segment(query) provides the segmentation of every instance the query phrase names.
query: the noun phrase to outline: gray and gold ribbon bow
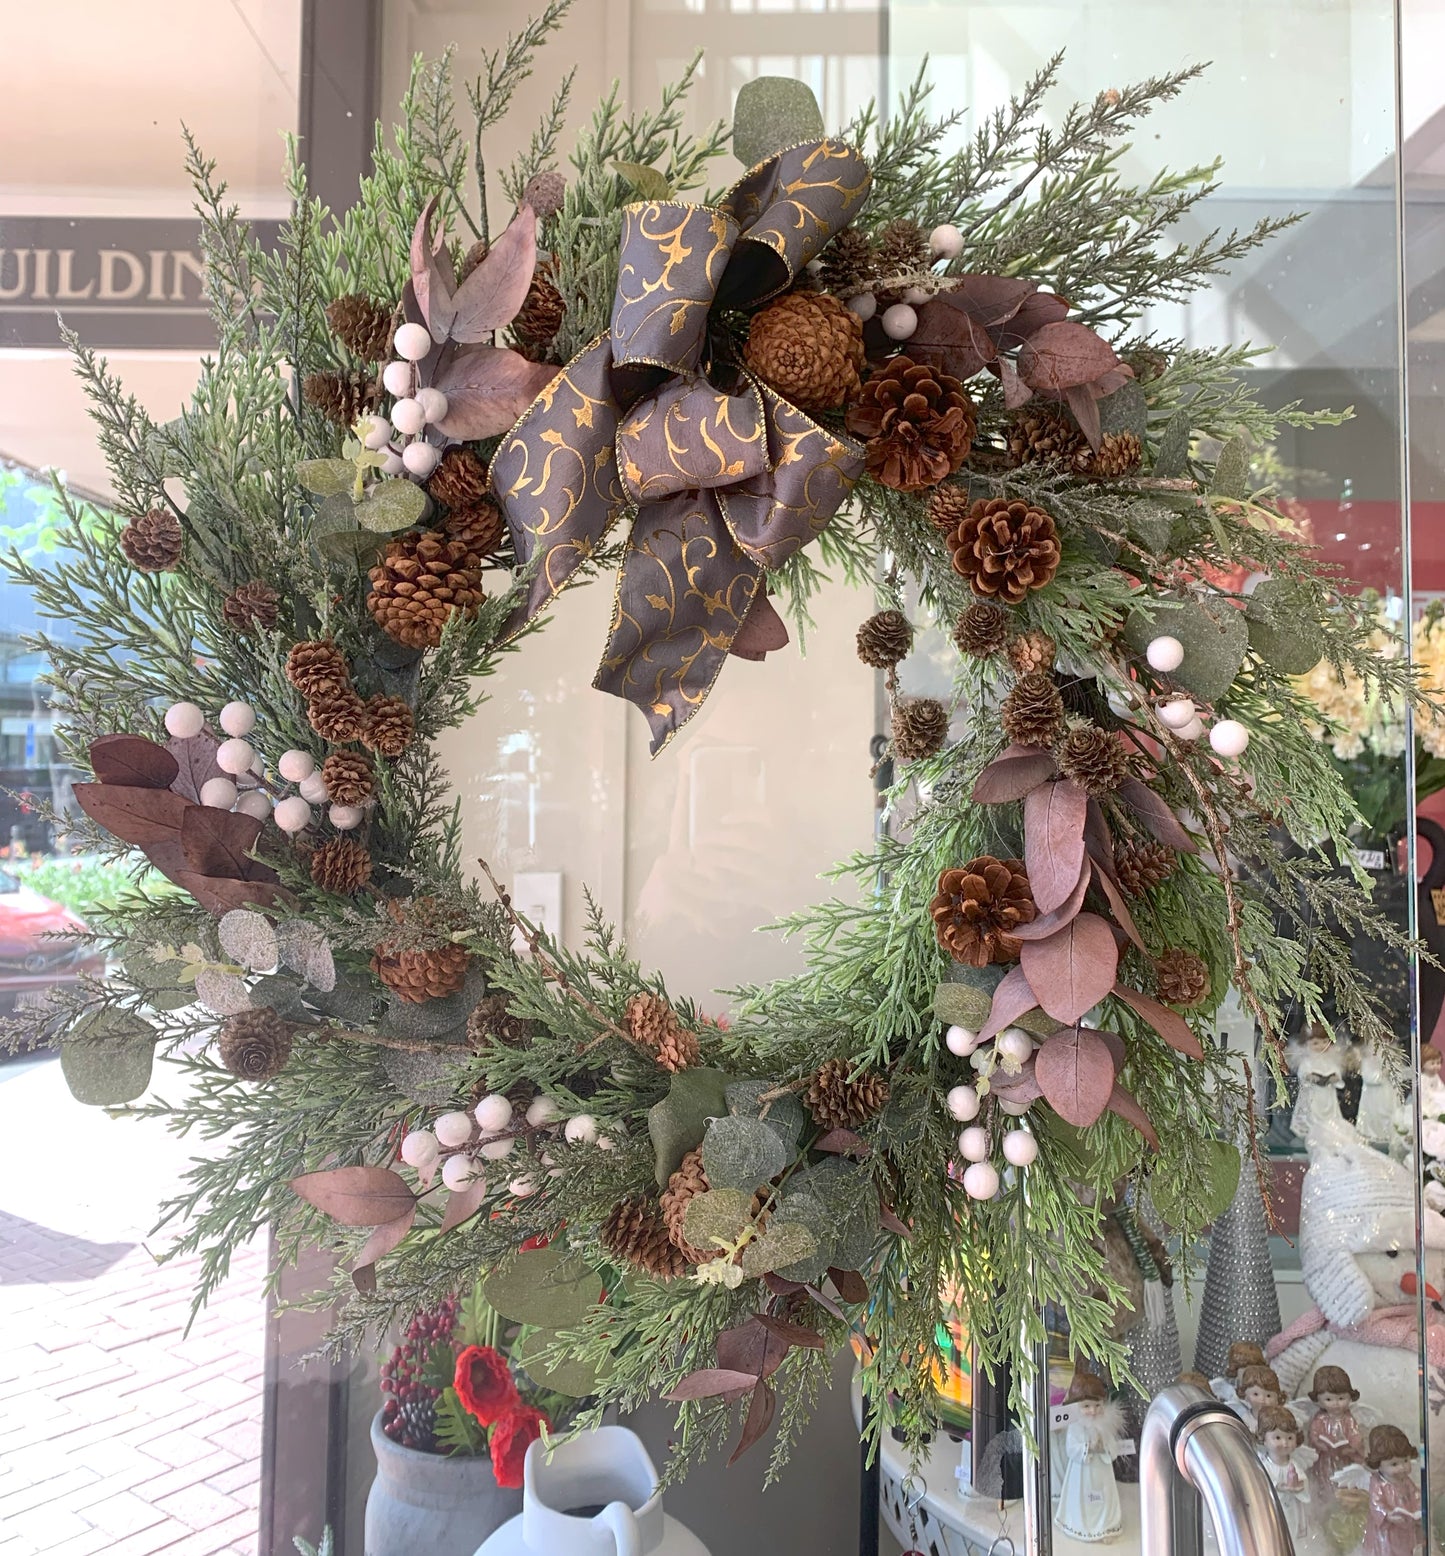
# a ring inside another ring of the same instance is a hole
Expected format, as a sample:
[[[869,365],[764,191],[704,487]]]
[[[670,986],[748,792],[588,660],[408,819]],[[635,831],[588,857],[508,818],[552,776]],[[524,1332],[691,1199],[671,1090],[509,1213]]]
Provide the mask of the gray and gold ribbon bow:
[[[862,156],[841,142],[825,140],[786,150],[749,172],[715,208],[658,200],[625,208],[611,330],[572,359],[501,443],[490,466],[492,489],[509,525],[519,563],[536,563],[528,598],[508,627],[516,633],[563,589],[624,511],[636,510],[617,585],[612,627],[594,686],[636,703],[650,722],[654,755],[698,709],[752,612],[755,631],[767,607],[763,577],[822,531],[864,469],[862,448],[829,431],[753,378],[726,394],[703,377],[712,307],[750,309],[783,291],[861,205],[870,183]]]

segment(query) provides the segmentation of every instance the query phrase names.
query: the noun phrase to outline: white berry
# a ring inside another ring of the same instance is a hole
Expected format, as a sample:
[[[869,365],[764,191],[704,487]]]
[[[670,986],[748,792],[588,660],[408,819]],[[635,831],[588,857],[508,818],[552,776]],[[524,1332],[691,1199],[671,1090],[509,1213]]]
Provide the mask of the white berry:
[[[403,1139],[400,1152],[402,1161],[413,1168],[426,1169],[434,1164],[440,1153],[439,1143],[435,1135],[429,1130],[419,1129],[409,1132]]]
[[[561,1109],[555,1100],[544,1094],[534,1098],[526,1110],[526,1118],[528,1125],[535,1128],[549,1126],[561,1117]]]
[[[1014,1129],[1005,1134],[1002,1143],[1003,1156],[1011,1165],[1022,1168],[1031,1165],[1038,1157],[1038,1145],[1036,1139],[1029,1131],[1022,1129]]]
[[[223,732],[232,737],[245,737],[251,733],[256,723],[256,715],[254,709],[246,702],[237,700],[228,703],[221,711],[218,721]]]
[[[307,752],[297,749],[291,749],[282,754],[278,762],[278,769],[282,778],[289,782],[300,783],[312,775],[316,768],[315,759]]]
[[[451,1191],[459,1191],[471,1188],[482,1175],[480,1165],[464,1154],[456,1154],[447,1158],[442,1167],[442,1180],[444,1187]]]
[[[244,774],[248,771],[256,755],[254,748],[245,739],[231,738],[221,743],[216,753],[216,762],[223,772],[234,775]]]
[[[435,1121],[434,1132],[441,1145],[448,1148],[455,1148],[463,1146],[470,1140],[473,1130],[473,1122],[470,1114],[456,1109],[443,1114]]]
[[[534,1177],[529,1175],[523,1175],[509,1181],[508,1188],[510,1193],[517,1198],[526,1198],[536,1194],[538,1186]]]
[[[1032,1054],[1034,1047],[1033,1040],[1028,1033],[1016,1027],[1010,1027],[1000,1034],[996,1041],[995,1047],[1000,1057],[1022,1064]]]
[[[1162,673],[1171,673],[1179,668],[1184,659],[1184,647],[1178,638],[1168,635],[1162,635],[1151,640],[1146,649],[1146,657],[1149,664],[1153,669]]]
[[[905,303],[899,303],[891,306],[884,311],[882,318],[882,327],[886,335],[891,339],[899,341],[907,340],[915,333],[918,323],[917,313],[913,307]]]
[[[481,1099],[473,1110],[476,1121],[484,1134],[497,1134],[511,1126],[513,1116],[513,1107],[511,1102],[506,1096],[499,1094],[489,1094]]]
[[[915,307],[921,306],[929,301],[933,294],[927,289],[916,285],[905,289],[903,296],[906,303]]]
[[[596,1142],[598,1149],[605,1152],[613,1151],[616,1147],[612,1138],[605,1135],[599,1135]]]
[[[314,771],[299,783],[299,790],[301,798],[313,804],[324,804],[330,798],[324,779],[319,771]]]
[[[409,361],[393,361],[383,370],[382,381],[387,393],[399,397],[411,395],[415,369]]]
[[[340,832],[354,829],[360,825],[365,815],[364,807],[349,805],[335,804],[329,807],[328,819],[333,827]]]
[[[1002,1112],[1014,1117],[1022,1116],[1028,1112],[1031,1105],[1030,1101],[1018,1102],[1010,1101],[1000,1097],[996,1103]]]
[[[409,322],[401,325],[396,331],[393,343],[398,356],[409,362],[420,361],[430,353],[433,343],[429,332],[422,324]]]
[[[511,1154],[516,1142],[515,1137],[509,1135],[496,1139],[484,1141],[480,1148],[481,1155],[488,1160],[502,1160]]]
[[[200,801],[203,806],[225,810],[229,810],[237,803],[238,789],[231,779],[223,777],[213,777],[202,784],[200,791]]]
[[[952,260],[961,254],[965,240],[961,231],[956,225],[945,223],[934,228],[930,234],[929,241],[931,251],[938,257],[945,260]]]
[[[312,823],[312,813],[310,807],[304,799],[298,796],[291,796],[282,800],[277,804],[273,813],[276,824],[283,831],[294,834],[302,831]]]
[[[363,446],[370,451],[378,451],[386,447],[391,438],[393,430],[392,423],[386,418],[376,414],[362,419],[362,424],[359,429]]]
[[[436,388],[426,387],[417,390],[415,399],[422,409],[427,423],[435,425],[443,420],[448,415],[449,403],[445,394]]]
[[[967,1168],[963,1175],[963,1186],[966,1192],[971,1198],[982,1201],[990,1200],[997,1195],[1000,1185],[999,1173],[990,1161],[977,1161]]]
[[[1197,709],[1192,699],[1185,697],[1177,697],[1169,700],[1158,706],[1158,715],[1162,723],[1170,729],[1177,731],[1183,728],[1197,717]]]
[[[240,795],[235,805],[236,811],[259,820],[264,820],[270,816],[272,807],[270,798],[263,790],[253,789]]]
[[[1205,726],[1197,714],[1187,725],[1177,731],[1177,737],[1182,740],[1193,742],[1201,738],[1205,732]]]
[[[417,399],[408,397],[397,400],[392,408],[391,421],[396,431],[406,436],[414,436],[421,433],[427,420],[424,410]]]
[[[440,460],[440,450],[429,444],[422,442],[413,442],[407,446],[401,457],[406,471],[419,479],[424,479],[432,474]]]
[[[189,702],[179,702],[172,705],[167,711],[164,717],[165,726],[169,734],[178,739],[188,739],[199,735],[204,727],[205,720],[203,712],[196,704]]]
[[[406,467],[402,455],[390,449],[386,454],[381,469],[383,475],[390,477],[399,477],[405,473]]]
[[[587,1114],[579,1114],[568,1120],[564,1128],[564,1136],[568,1142],[588,1144],[595,1142],[598,1136],[598,1127],[595,1118]]]
[[[958,1149],[963,1158],[970,1162],[981,1162],[987,1159],[990,1153],[990,1137],[986,1128],[974,1125],[964,1129],[958,1137]]]
[[[1249,743],[1250,735],[1245,726],[1237,720],[1225,719],[1215,724],[1209,735],[1210,745],[1218,755],[1228,758],[1236,758],[1243,754]]]
[[[956,1024],[950,1026],[945,1035],[945,1043],[949,1051],[957,1057],[966,1057],[978,1047],[978,1032]]]
[[[847,308],[856,315],[864,322],[871,320],[877,312],[877,300],[873,294],[865,292],[850,297],[846,303]]]
[[[980,1101],[978,1093],[972,1086],[958,1085],[951,1088],[947,1094],[946,1105],[950,1114],[955,1120],[966,1123],[977,1117],[980,1109]]]

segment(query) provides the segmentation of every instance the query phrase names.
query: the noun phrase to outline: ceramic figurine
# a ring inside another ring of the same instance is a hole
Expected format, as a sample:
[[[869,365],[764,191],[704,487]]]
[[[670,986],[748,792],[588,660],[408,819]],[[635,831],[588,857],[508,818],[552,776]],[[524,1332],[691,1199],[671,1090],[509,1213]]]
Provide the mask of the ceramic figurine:
[[[1359,1391],[1354,1388],[1349,1374],[1339,1367],[1325,1366],[1316,1370],[1308,1397],[1314,1407],[1308,1426],[1307,1442],[1319,1455],[1314,1467],[1314,1481],[1324,1499],[1331,1495],[1333,1475],[1348,1465],[1362,1463],[1366,1451],[1363,1424],[1357,1419]]]
[[[1299,1086],[1298,1096],[1291,1118],[1291,1127],[1296,1136],[1307,1143],[1312,1133],[1325,1123],[1339,1120],[1339,1094],[1345,1084],[1342,1061],[1331,1033],[1322,1024],[1316,1023],[1310,1030],[1303,1053],[1295,1067]]]
[[[1264,1366],[1266,1359],[1262,1348],[1257,1342],[1237,1341],[1232,1343],[1227,1354],[1224,1375],[1209,1381],[1209,1389],[1218,1399],[1236,1410],[1240,1402],[1238,1390],[1240,1373],[1248,1366]]]
[[[1065,1467],[1056,1516],[1056,1527],[1080,1542],[1097,1543],[1114,1539],[1122,1530],[1122,1510],[1112,1462],[1122,1447],[1122,1410],[1108,1399],[1104,1380],[1085,1373],[1076,1377],[1065,1400],[1075,1408],[1065,1434]]]
[[[1368,1508],[1362,1556],[1413,1556],[1424,1549],[1418,1450],[1400,1428],[1386,1424],[1372,1427],[1363,1466],[1349,1465],[1336,1473],[1334,1480],[1337,1486],[1355,1489],[1365,1479],[1368,1487]]]
[[[1278,1378],[1269,1366],[1254,1365],[1243,1368],[1239,1378],[1239,1400],[1232,1407],[1241,1417],[1252,1436],[1257,1433],[1259,1413],[1264,1409],[1283,1406],[1283,1395]]]
[[[1312,1532],[1310,1471],[1318,1458],[1314,1449],[1301,1446],[1299,1425],[1289,1410],[1281,1406],[1265,1406],[1259,1411],[1257,1439],[1259,1457],[1276,1491],[1288,1529],[1298,1552],[1306,1545]]]
[[[1393,1074],[1376,1052],[1367,1049],[1360,1062],[1359,1071],[1362,1087],[1355,1123],[1357,1132],[1373,1144],[1388,1149],[1395,1144],[1400,1100],[1397,1086]]]

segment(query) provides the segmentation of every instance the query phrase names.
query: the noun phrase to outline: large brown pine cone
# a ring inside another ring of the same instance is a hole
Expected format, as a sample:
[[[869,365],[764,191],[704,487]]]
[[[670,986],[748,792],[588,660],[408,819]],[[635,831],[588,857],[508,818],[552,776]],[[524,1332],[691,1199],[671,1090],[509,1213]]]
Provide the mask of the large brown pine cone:
[[[367,748],[385,757],[394,758],[400,756],[409,744],[414,732],[414,715],[412,709],[403,699],[378,692],[365,702],[366,723],[361,732],[361,739]]]
[[[565,315],[565,302],[554,281],[551,262],[543,259],[536,267],[526,297],[510,325],[518,352],[534,361],[544,360],[562,325]]]
[[[1055,663],[1057,652],[1056,644],[1046,633],[1036,630],[1030,630],[1012,637],[1007,644],[1006,652],[1009,662],[1019,676],[1050,671]]]
[[[345,806],[360,806],[370,797],[374,787],[374,777],[370,759],[360,752],[334,752],[326,757],[321,769],[321,774],[329,799],[334,803]]]
[[[1169,878],[1176,866],[1178,857],[1174,850],[1151,839],[1140,843],[1121,846],[1115,853],[1116,872],[1120,885],[1128,896],[1137,897],[1161,884]]]
[[[354,689],[346,684],[331,692],[319,694],[308,700],[307,709],[308,720],[313,730],[325,740],[336,743],[350,743],[361,739],[367,723],[366,704]]]
[[[633,1195],[616,1205],[603,1223],[600,1235],[603,1245],[618,1261],[632,1266],[655,1278],[666,1280],[678,1278],[687,1272],[689,1262],[685,1254],[674,1245],[657,1201],[641,1195]]]
[[[470,565],[479,567],[484,559],[497,551],[505,534],[505,526],[499,509],[489,501],[484,500],[455,508],[448,513],[444,522],[444,529],[449,539],[457,541],[465,547]]]
[[[684,1224],[688,1205],[695,1196],[708,1191],[710,1184],[702,1164],[702,1149],[698,1147],[686,1152],[679,1166],[670,1176],[667,1187],[660,1196],[661,1211],[672,1242],[691,1264],[706,1263],[715,1253],[691,1246],[685,1237]]]
[[[465,544],[430,531],[416,531],[389,542],[380,562],[369,571],[371,587],[366,604],[377,623],[390,637],[410,648],[431,648],[440,643],[444,627],[455,611],[470,619],[484,597],[475,561]]]
[[[876,669],[889,669],[898,664],[911,650],[913,639],[913,629],[900,611],[886,609],[870,617],[859,628],[856,637],[856,648],[859,659],[866,665]]]
[[[329,420],[341,427],[349,429],[360,416],[374,410],[378,402],[377,385],[370,374],[363,372],[346,372],[329,371],[308,374],[303,382],[303,399],[316,408]]]
[[[1018,926],[1031,922],[1037,913],[1023,861],[983,855],[956,869],[942,871],[930,910],[939,942],[955,961],[978,967],[1015,960],[1020,954],[1022,942],[1012,933]]]
[[[222,603],[222,618],[236,632],[269,631],[275,627],[279,612],[279,593],[260,581],[249,581],[235,589]]]
[[[483,997],[468,1016],[467,1031],[468,1039],[479,1052],[492,1045],[517,1048],[526,1047],[531,1040],[534,1031],[533,1022],[513,1014],[508,996],[500,991]]]
[[[1193,952],[1178,948],[1165,951],[1158,959],[1155,966],[1159,999],[1170,1005],[1192,1006],[1202,1003],[1210,993],[1210,976],[1206,963]]]
[[[334,300],[326,309],[327,322],[332,332],[348,350],[365,362],[378,363],[389,357],[391,351],[393,312],[391,308],[362,294],[348,294]]]
[[[891,724],[892,743],[895,756],[902,761],[925,760],[941,751],[947,739],[950,721],[947,708],[935,698],[918,697],[899,700],[894,707]]]
[[[307,698],[322,697],[350,686],[350,672],[345,657],[331,639],[297,641],[289,651],[285,669],[288,682]]]
[[[968,453],[977,424],[976,409],[960,382],[929,364],[915,362],[902,354],[877,367],[846,416],[849,430],[867,440],[867,470],[878,482],[905,493],[938,485],[961,466]]]
[[[1127,752],[1114,734],[1093,725],[1084,725],[1070,730],[1058,750],[1059,766],[1064,775],[1080,785],[1092,798],[1101,798],[1117,789],[1130,774]]]
[[[488,478],[487,466],[471,449],[458,445],[447,449],[426,485],[429,495],[438,503],[447,508],[467,507],[486,498]]]
[[[1143,452],[1141,441],[1135,433],[1128,430],[1104,434],[1097,452],[1086,445],[1074,455],[1073,465],[1078,472],[1095,481],[1116,480],[1137,470],[1142,462]]]
[[[752,317],[743,357],[754,373],[788,401],[809,412],[833,411],[857,396],[861,386],[860,373],[866,361],[861,319],[834,296],[820,293],[792,292],[765,306]]]
[[[1081,450],[1086,450],[1088,446],[1083,434],[1075,422],[1064,411],[1044,406],[1031,406],[1017,412],[1007,430],[1007,445],[1009,461],[1014,467],[1030,463],[1058,463],[1070,465]]]
[[[219,1029],[218,1056],[225,1069],[239,1078],[256,1081],[270,1080],[281,1072],[291,1056],[294,1027],[268,1006],[239,1012],[228,1018]]]
[[[968,487],[963,484],[946,483],[934,489],[927,498],[926,512],[930,523],[945,535],[954,531],[967,515],[972,505]]]
[[[1020,604],[1031,591],[1046,586],[1054,576],[1060,561],[1060,548],[1055,521],[1047,511],[1019,499],[991,498],[977,500],[948,540],[954,570],[967,579],[975,594],[1007,604]]]
[[[313,882],[325,891],[346,895],[354,894],[369,883],[372,872],[372,859],[365,845],[351,837],[337,837],[329,840],[318,847],[311,856],[310,871]]]
[[[1010,617],[1006,610],[990,603],[980,601],[969,606],[961,613],[955,626],[954,641],[960,651],[978,658],[988,658],[1002,650],[1007,642],[1011,624]]]
[[[1048,672],[1039,671],[1022,676],[1004,700],[1000,710],[1001,724],[1010,741],[1020,745],[1051,748],[1063,734],[1065,711],[1062,696]]]
[[[468,960],[468,952],[459,945],[447,943],[427,948],[397,949],[394,942],[386,942],[377,948],[371,962],[372,969],[386,986],[400,998],[410,1003],[422,1003],[458,992],[465,982]]]
[[[157,507],[131,519],[119,533],[119,545],[127,560],[138,570],[149,573],[175,570],[184,550],[184,533],[178,518],[168,509]]]
[[[826,291],[846,295],[868,287],[877,273],[872,245],[866,234],[850,226],[836,234],[820,256],[819,280]]]
[[[812,1076],[803,1097],[804,1104],[816,1124],[825,1129],[853,1129],[877,1115],[890,1099],[890,1084],[886,1077],[875,1072],[865,1072],[851,1079],[853,1067],[847,1059],[835,1058],[825,1062]]]

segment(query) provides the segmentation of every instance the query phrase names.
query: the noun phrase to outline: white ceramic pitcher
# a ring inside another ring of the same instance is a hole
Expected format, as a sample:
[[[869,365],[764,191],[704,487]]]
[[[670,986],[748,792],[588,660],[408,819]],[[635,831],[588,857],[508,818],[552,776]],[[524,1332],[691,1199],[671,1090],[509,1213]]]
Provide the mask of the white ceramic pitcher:
[[[529,1447],[524,1464],[523,1511],[484,1542],[476,1556],[708,1556],[705,1546],[688,1530],[664,1513],[656,1470],[639,1437],[623,1427],[605,1426],[559,1444],[549,1456],[540,1440]]]

